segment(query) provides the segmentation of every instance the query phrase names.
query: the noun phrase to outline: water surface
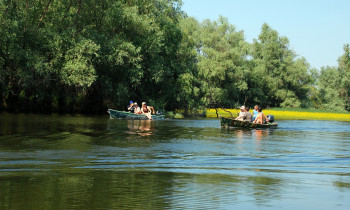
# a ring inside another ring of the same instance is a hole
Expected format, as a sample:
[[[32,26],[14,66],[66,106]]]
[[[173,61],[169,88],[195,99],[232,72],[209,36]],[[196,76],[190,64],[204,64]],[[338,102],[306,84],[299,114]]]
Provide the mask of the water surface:
[[[217,119],[146,121],[109,120],[107,116],[33,115],[35,114],[0,114],[0,209],[209,209],[213,208],[224,209],[242,208],[249,209],[350,209],[350,122],[324,121],[301,121],[293,120],[279,121],[279,128],[272,130],[255,130],[221,129]]]

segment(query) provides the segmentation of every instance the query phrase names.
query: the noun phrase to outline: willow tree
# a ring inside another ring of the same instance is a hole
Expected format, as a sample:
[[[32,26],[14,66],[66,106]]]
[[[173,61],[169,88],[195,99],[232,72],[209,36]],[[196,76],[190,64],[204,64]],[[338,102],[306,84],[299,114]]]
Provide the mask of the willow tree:
[[[182,32],[182,39],[179,52],[178,53],[178,58],[180,62],[177,63],[178,67],[183,70],[182,71],[177,81],[176,88],[178,92],[176,99],[179,104],[181,104],[180,107],[186,110],[190,110],[194,111],[197,109],[203,108],[203,105],[200,100],[201,96],[201,82],[198,76],[198,57],[199,55],[197,50],[200,48],[200,38],[199,40],[200,32],[200,23],[195,19],[191,17],[185,17],[180,20],[180,28]]]
[[[289,48],[289,40],[285,37],[279,36],[278,32],[266,24],[262,26],[261,32],[257,40],[255,39],[252,47],[253,69],[252,78],[255,84],[256,101],[266,106],[299,107],[302,105],[303,100],[307,100],[307,94],[311,80],[309,72],[310,70],[310,66],[304,58],[298,58],[294,51]]]
[[[246,79],[248,70],[247,65],[248,44],[245,41],[243,31],[237,31],[235,27],[228,22],[227,18],[220,17],[217,21],[204,20],[201,24],[198,39],[199,39],[197,47],[198,57],[198,74],[201,84],[201,100],[202,104],[209,105],[229,107],[233,107],[240,103],[243,103],[244,99],[245,91],[247,91],[247,86]]]
[[[345,110],[350,111],[350,48],[348,44],[344,46],[344,54],[338,59],[339,67],[323,67],[321,70],[320,75],[318,80],[319,96],[321,102],[322,108],[333,110],[337,110],[341,111]]]
[[[340,57],[338,61],[339,63],[339,69],[341,77],[341,82],[339,92],[345,104],[345,106],[344,108],[348,111],[350,111],[350,46],[349,44],[345,44],[347,45],[344,45],[344,54]]]
[[[129,99],[156,101],[160,104],[176,104],[173,96],[177,94],[176,87],[177,80],[182,73],[182,69],[177,66],[179,61],[178,54],[182,37],[178,22],[184,15],[180,9],[181,1],[173,0],[133,0],[107,0],[103,1],[85,0],[64,0],[60,1],[46,0],[35,0],[31,1],[3,1],[0,5],[0,91],[3,108],[17,110],[37,110],[52,109],[68,111],[101,111],[107,107],[122,108]]]

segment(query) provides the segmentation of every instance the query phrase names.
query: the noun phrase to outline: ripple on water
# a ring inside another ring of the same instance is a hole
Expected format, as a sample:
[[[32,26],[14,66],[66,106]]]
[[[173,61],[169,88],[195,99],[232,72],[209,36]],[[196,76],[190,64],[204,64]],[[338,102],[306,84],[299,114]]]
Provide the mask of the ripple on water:
[[[18,115],[11,115],[11,118],[4,119],[0,125],[0,190],[0,201],[6,209],[10,206],[16,209],[36,209],[40,207],[47,209],[72,209],[76,208],[89,209],[140,209],[189,208],[202,209],[217,208],[221,209],[265,207],[275,209],[283,206],[301,209],[309,208],[318,209],[350,209],[347,197],[350,197],[350,138],[350,122],[286,120],[279,122],[279,128],[274,130],[255,130],[221,129],[217,119],[203,120],[168,120],[143,123],[139,121],[107,120],[106,116],[98,117],[90,117]]]

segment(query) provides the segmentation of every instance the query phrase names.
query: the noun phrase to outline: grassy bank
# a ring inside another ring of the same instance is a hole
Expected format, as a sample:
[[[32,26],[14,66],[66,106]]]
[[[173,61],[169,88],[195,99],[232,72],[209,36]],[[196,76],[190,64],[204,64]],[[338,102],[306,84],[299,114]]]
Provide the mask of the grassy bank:
[[[276,120],[281,119],[293,119],[314,120],[333,120],[346,121],[350,121],[350,113],[346,112],[332,112],[323,110],[301,109],[287,109],[276,108],[272,109],[266,109],[262,111],[266,115],[274,115]],[[215,109],[208,109],[206,113],[208,118],[217,117]],[[228,117],[232,116],[228,113],[221,109],[219,109],[218,112],[219,115]],[[235,118],[238,114],[240,110],[238,109],[226,109],[230,111],[233,115]]]

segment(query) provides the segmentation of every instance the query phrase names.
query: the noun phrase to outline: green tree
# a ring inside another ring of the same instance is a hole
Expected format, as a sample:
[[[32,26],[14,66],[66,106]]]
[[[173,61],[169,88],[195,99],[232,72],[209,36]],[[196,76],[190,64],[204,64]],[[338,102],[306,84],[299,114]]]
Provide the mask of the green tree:
[[[309,73],[310,67],[305,58],[297,58],[296,54],[289,48],[289,42],[287,38],[279,36],[278,32],[266,24],[263,24],[258,40],[254,40],[252,48],[253,66],[252,80],[255,82],[256,96],[256,102],[266,106],[299,107],[301,106],[303,101],[307,99],[307,95],[311,81],[312,81]]]
[[[178,60],[182,62],[178,62],[179,67],[182,71],[177,82],[177,88],[178,92],[177,97],[177,103],[182,104],[182,108],[186,110],[193,110],[202,107],[203,104],[200,101],[201,94],[200,85],[200,81],[198,75],[198,54],[196,49],[198,49],[200,44],[199,36],[200,32],[200,26],[199,22],[195,19],[191,17],[185,17],[180,20],[180,28],[182,32],[182,39],[180,47],[178,54]]]
[[[236,31],[235,27],[228,22],[227,18],[220,17],[217,21],[206,20],[202,22],[198,37],[199,39],[197,47],[198,57],[198,75],[201,85],[201,103],[207,106],[209,105],[231,107],[244,102],[244,97],[247,87],[246,78],[249,70],[247,66],[248,45],[245,41],[243,31]]]
[[[339,92],[342,99],[344,100],[345,106],[344,108],[348,111],[350,111],[350,46],[349,44],[345,44],[347,45],[344,45],[344,54],[340,57],[338,61],[339,63],[339,69],[341,78],[341,82]]]
[[[349,45],[345,45],[343,56],[339,58],[339,69],[325,67],[318,75],[303,57],[298,57],[294,51],[290,49],[288,39],[280,35],[265,23],[257,40],[250,44],[245,41],[243,31],[239,31],[223,17],[215,21],[207,20],[200,22],[188,16],[181,10],[182,0],[106,0],[102,1],[84,0],[37,0],[21,1],[0,1],[0,109],[12,111],[58,111],[105,112],[106,108],[123,109],[128,100],[147,101],[158,109],[174,110],[179,109],[195,109],[211,106],[234,107],[244,103],[248,105],[259,104],[265,106],[300,107],[317,107],[323,104],[325,108],[350,109],[350,72]],[[330,77],[338,80],[337,84],[329,81]]]
[[[341,76],[340,73],[336,67],[322,67],[319,78],[318,82],[319,92],[319,96],[322,102],[322,108],[330,110],[336,110],[340,111],[345,109],[344,108],[345,104],[343,100],[340,96],[339,91]]]
[[[318,81],[319,93],[319,97],[322,102],[322,108],[333,110],[337,110],[341,111],[345,110],[350,111],[350,97],[349,99],[350,91],[350,50],[348,44],[344,46],[344,53],[338,60],[339,64],[339,68],[333,67],[326,67],[321,69],[320,75]]]
[[[60,1],[46,0],[42,1],[34,0],[32,1],[2,1],[0,5],[0,75],[2,103],[0,108],[11,110],[27,110],[100,111],[104,110],[108,107],[123,108],[129,99],[145,100],[156,102],[158,107],[174,109],[179,94],[180,75],[184,73],[183,65],[179,67],[182,35],[179,25],[179,20],[184,14],[180,9],[182,1],[172,0],[152,0],[148,1],[140,0],[109,0],[103,1],[83,0],[64,0]]]

